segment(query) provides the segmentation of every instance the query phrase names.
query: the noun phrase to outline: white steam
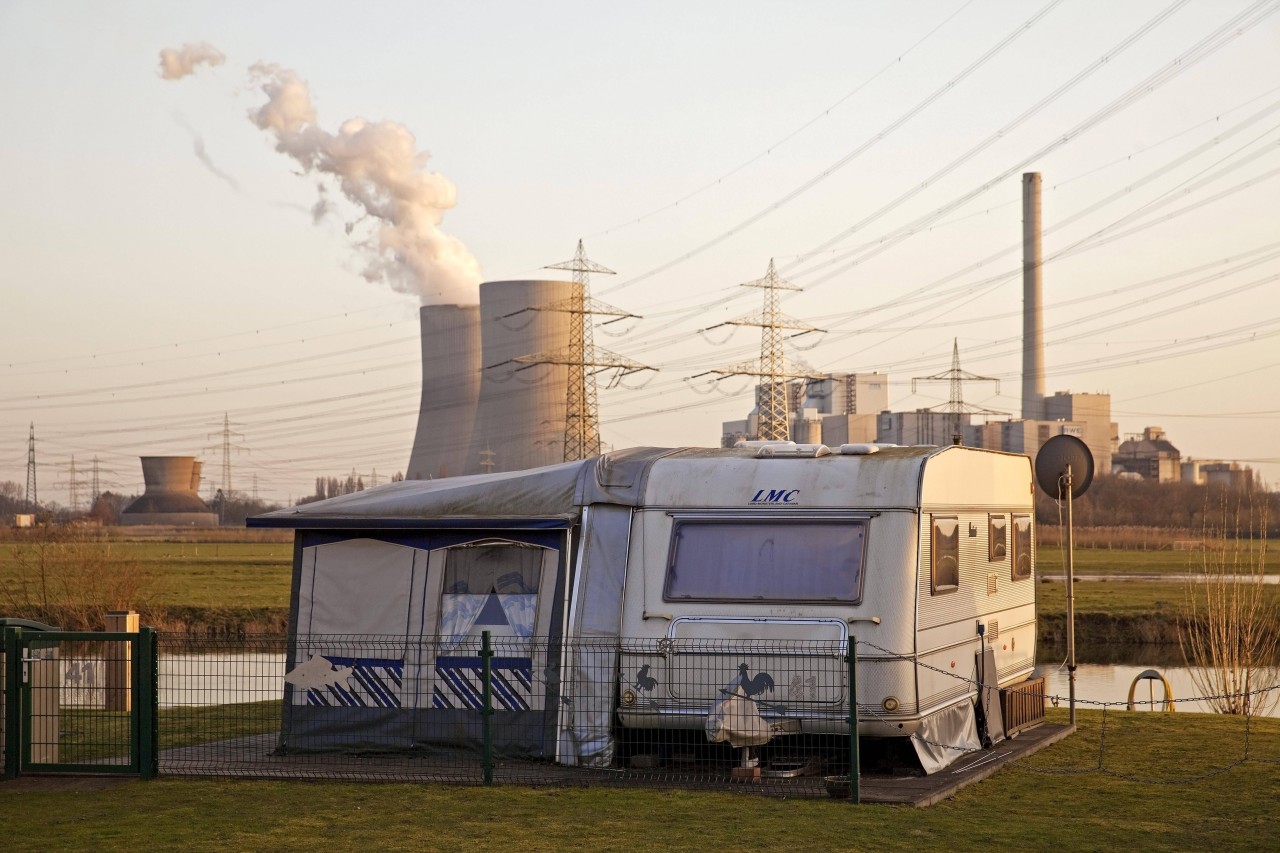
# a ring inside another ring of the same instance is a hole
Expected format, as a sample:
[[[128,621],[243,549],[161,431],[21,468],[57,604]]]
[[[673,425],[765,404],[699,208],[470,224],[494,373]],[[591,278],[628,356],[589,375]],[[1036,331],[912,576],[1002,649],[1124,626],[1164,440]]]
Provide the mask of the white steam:
[[[181,49],[165,49],[160,52],[160,75],[163,79],[176,80],[194,73],[198,66],[204,64],[217,67],[225,62],[225,55],[207,43],[198,42],[184,45]]]
[[[293,158],[305,172],[332,177],[344,196],[359,207],[363,218],[372,223],[371,231],[348,224],[348,232],[369,257],[363,275],[368,280],[385,282],[398,291],[416,294],[424,304],[473,304],[478,300],[479,264],[461,242],[438,229],[445,212],[456,204],[456,188],[446,177],[424,169],[430,155],[416,150],[414,135],[400,123],[350,118],[333,134],[320,127],[307,84],[293,70],[260,63],[250,69],[253,79],[267,97],[267,102],[249,113],[250,120],[274,137],[277,150]],[[311,214],[318,221],[333,207],[323,190]]]

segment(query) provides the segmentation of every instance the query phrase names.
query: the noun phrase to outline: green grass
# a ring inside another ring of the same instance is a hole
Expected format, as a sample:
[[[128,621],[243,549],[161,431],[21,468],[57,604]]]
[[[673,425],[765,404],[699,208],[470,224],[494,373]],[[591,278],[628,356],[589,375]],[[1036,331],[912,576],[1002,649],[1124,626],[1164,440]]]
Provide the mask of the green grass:
[[[224,740],[277,731],[280,729],[282,700],[270,700],[258,702],[211,706],[163,708],[159,711],[160,746],[161,750]]]
[[[288,608],[292,565],[292,544],[287,542],[178,542],[149,541],[117,541],[105,544],[110,560],[137,561],[147,577],[148,605],[154,608],[194,608],[206,611],[210,623],[234,622],[246,608],[272,608],[282,611]],[[1121,616],[1176,612],[1186,598],[1182,582],[1091,581],[1076,585],[1077,610]],[[1142,550],[1076,549],[1075,570],[1079,575],[1118,574],[1182,574],[1201,557],[1198,552]],[[1050,614],[1065,613],[1065,589],[1062,583],[1039,584],[1040,613]],[[1038,549],[1038,572],[1045,574],[1065,574],[1065,559],[1062,548],[1048,546]],[[0,586],[13,580],[12,543],[0,543]],[[1280,548],[1267,555],[1267,573],[1280,573]]]
[[[1197,551],[1150,550],[1129,549],[1123,550],[1078,548],[1074,549],[1074,569],[1077,574],[1165,574],[1181,575],[1201,566],[1202,553]],[[1065,549],[1055,546],[1042,546],[1037,549],[1037,571],[1041,574],[1065,574],[1066,568]],[[1280,548],[1266,553],[1265,570],[1266,574],[1280,574]]]
[[[159,779],[85,791],[26,790],[0,783],[0,805],[7,851],[141,848],[152,850],[313,850],[319,848],[443,851],[920,850],[1257,850],[1280,849],[1280,826],[1273,795],[1280,787],[1280,763],[1249,763],[1203,781],[1148,785],[1091,772],[1061,776],[1027,770],[1089,770],[1098,764],[1102,713],[1082,710],[1077,734],[926,810],[892,806],[858,806],[834,800],[784,800],[737,794],[595,788],[456,787],[431,785]],[[1242,720],[1203,715],[1107,714],[1104,767],[1164,782],[1219,769],[1244,754],[1244,728]],[[1250,739],[1256,756],[1280,760],[1280,720],[1254,720]]]
[[[281,699],[257,702],[222,705],[163,708],[159,710],[160,749],[169,749],[278,731],[281,719]],[[62,708],[58,717],[58,764],[86,764],[129,755],[131,713],[96,709]]]
[[[242,607],[288,607],[293,554],[292,543],[252,542],[205,542],[115,541],[101,544],[107,561],[119,563],[137,562],[145,576],[148,604],[158,606],[233,608]],[[0,585],[12,582],[16,569],[13,558],[15,543],[0,543]]]

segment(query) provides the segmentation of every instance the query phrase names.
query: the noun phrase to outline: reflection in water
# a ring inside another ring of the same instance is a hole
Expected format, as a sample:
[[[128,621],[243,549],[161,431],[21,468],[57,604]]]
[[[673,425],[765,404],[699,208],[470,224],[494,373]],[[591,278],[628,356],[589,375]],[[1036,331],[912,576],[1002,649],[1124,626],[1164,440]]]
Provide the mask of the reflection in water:
[[[163,708],[190,706],[206,706],[256,702],[283,698],[284,688],[285,654],[251,653],[227,655],[160,655],[158,663],[159,706]]]
[[[1102,708],[1098,703],[1119,703],[1119,709],[1124,710],[1132,681],[1147,668],[1157,669],[1170,683],[1179,712],[1213,712],[1213,708],[1203,701],[1192,699],[1204,693],[1193,681],[1191,668],[1184,666],[1078,664],[1076,674],[1076,691],[1077,707],[1083,709]],[[1059,696],[1059,707],[1067,706],[1069,692],[1068,675],[1065,665],[1055,664],[1038,664],[1034,675],[1046,677],[1046,688],[1049,694]],[[1160,709],[1163,698],[1163,687],[1158,681],[1144,680],[1138,686],[1134,696],[1138,710]],[[1280,715],[1280,710],[1273,701],[1264,715],[1275,717]]]

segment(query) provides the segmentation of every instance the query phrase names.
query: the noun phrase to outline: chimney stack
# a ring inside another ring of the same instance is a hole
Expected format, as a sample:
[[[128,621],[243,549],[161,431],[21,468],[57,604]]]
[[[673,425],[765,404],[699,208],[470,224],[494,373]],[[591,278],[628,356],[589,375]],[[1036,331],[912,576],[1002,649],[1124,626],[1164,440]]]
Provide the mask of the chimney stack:
[[[1041,174],[1032,172],[1023,174],[1023,343],[1021,416],[1027,420],[1043,420],[1045,416],[1042,301],[1041,192]]]

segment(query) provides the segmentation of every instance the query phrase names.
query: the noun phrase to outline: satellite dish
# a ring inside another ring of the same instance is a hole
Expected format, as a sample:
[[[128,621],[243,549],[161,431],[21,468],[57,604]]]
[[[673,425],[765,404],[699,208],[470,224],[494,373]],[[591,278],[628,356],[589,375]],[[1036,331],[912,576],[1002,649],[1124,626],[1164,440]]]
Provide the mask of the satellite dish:
[[[1069,465],[1072,476],[1071,498],[1078,498],[1086,492],[1092,481],[1094,473],[1094,460],[1086,444],[1077,437],[1063,434],[1052,437],[1042,446],[1035,459],[1034,468],[1037,483],[1044,492],[1057,499],[1066,498],[1062,480]]]

